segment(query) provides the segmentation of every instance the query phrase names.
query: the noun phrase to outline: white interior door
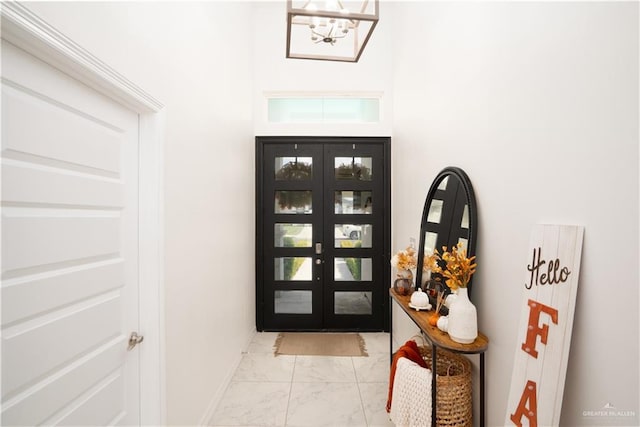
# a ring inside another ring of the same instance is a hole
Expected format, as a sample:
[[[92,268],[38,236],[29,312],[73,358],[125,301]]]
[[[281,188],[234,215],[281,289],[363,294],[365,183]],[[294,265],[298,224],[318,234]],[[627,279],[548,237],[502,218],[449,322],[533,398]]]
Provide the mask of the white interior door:
[[[129,333],[138,330],[138,115],[3,40],[2,49],[2,264],[2,425],[135,425],[140,421],[139,350],[127,351]]]

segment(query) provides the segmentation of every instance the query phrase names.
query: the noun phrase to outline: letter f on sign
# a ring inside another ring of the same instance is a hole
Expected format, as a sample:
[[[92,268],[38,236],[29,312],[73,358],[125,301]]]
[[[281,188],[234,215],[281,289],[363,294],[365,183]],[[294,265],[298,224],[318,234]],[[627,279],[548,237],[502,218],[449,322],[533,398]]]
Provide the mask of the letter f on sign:
[[[549,328],[548,324],[544,324],[540,327],[539,323],[540,313],[544,312],[550,315],[554,324],[558,324],[558,311],[553,308],[529,299],[528,303],[530,310],[528,325],[526,336],[526,340],[522,345],[522,350],[537,359],[538,353],[536,350],[536,339],[539,335],[543,344],[547,344],[548,332]]]

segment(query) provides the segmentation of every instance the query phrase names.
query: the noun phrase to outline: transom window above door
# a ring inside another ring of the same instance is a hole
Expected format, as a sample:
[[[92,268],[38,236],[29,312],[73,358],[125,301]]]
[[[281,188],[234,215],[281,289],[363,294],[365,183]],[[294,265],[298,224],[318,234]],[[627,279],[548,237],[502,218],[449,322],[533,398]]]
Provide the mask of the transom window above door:
[[[381,93],[361,94],[347,94],[302,95],[290,94],[266,94],[267,110],[267,122],[272,123],[377,123],[381,121]]]

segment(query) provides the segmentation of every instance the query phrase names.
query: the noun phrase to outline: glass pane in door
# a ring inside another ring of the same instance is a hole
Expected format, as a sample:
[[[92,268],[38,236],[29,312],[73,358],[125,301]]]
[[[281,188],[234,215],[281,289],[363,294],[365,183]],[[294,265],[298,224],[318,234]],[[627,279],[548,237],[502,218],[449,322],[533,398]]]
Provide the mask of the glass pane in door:
[[[304,290],[276,290],[274,293],[274,313],[283,314],[312,314],[312,291]]]
[[[279,214],[312,214],[312,191],[297,191],[279,190],[275,192],[275,202],[274,213]]]
[[[278,281],[308,281],[312,280],[312,258],[308,257],[276,257],[274,260],[274,279]]]
[[[340,191],[335,191],[334,204],[334,212],[337,214],[371,214],[373,209],[372,200],[372,191],[354,191],[342,190]]]
[[[335,176],[336,180],[347,180],[370,181],[372,180],[372,157],[335,157]]]
[[[334,248],[371,248],[372,246],[373,226],[370,224],[334,224]]]
[[[336,257],[334,260],[334,281],[372,281],[372,262],[371,258],[342,258]]]
[[[312,247],[312,224],[275,223],[274,226],[274,247]]]
[[[372,292],[368,291],[361,292],[359,291],[336,291],[334,294],[334,314],[368,315],[372,315]]]
[[[306,181],[311,180],[313,175],[312,164],[312,157],[275,157],[275,181]]]

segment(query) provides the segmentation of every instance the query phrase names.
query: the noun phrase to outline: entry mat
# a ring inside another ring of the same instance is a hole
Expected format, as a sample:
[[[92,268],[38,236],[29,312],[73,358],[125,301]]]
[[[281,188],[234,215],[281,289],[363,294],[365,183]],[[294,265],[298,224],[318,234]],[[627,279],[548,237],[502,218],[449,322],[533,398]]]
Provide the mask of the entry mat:
[[[363,357],[368,357],[364,340],[360,334],[356,333],[317,333],[283,332],[278,335],[275,345],[275,355],[305,355],[328,356]]]

